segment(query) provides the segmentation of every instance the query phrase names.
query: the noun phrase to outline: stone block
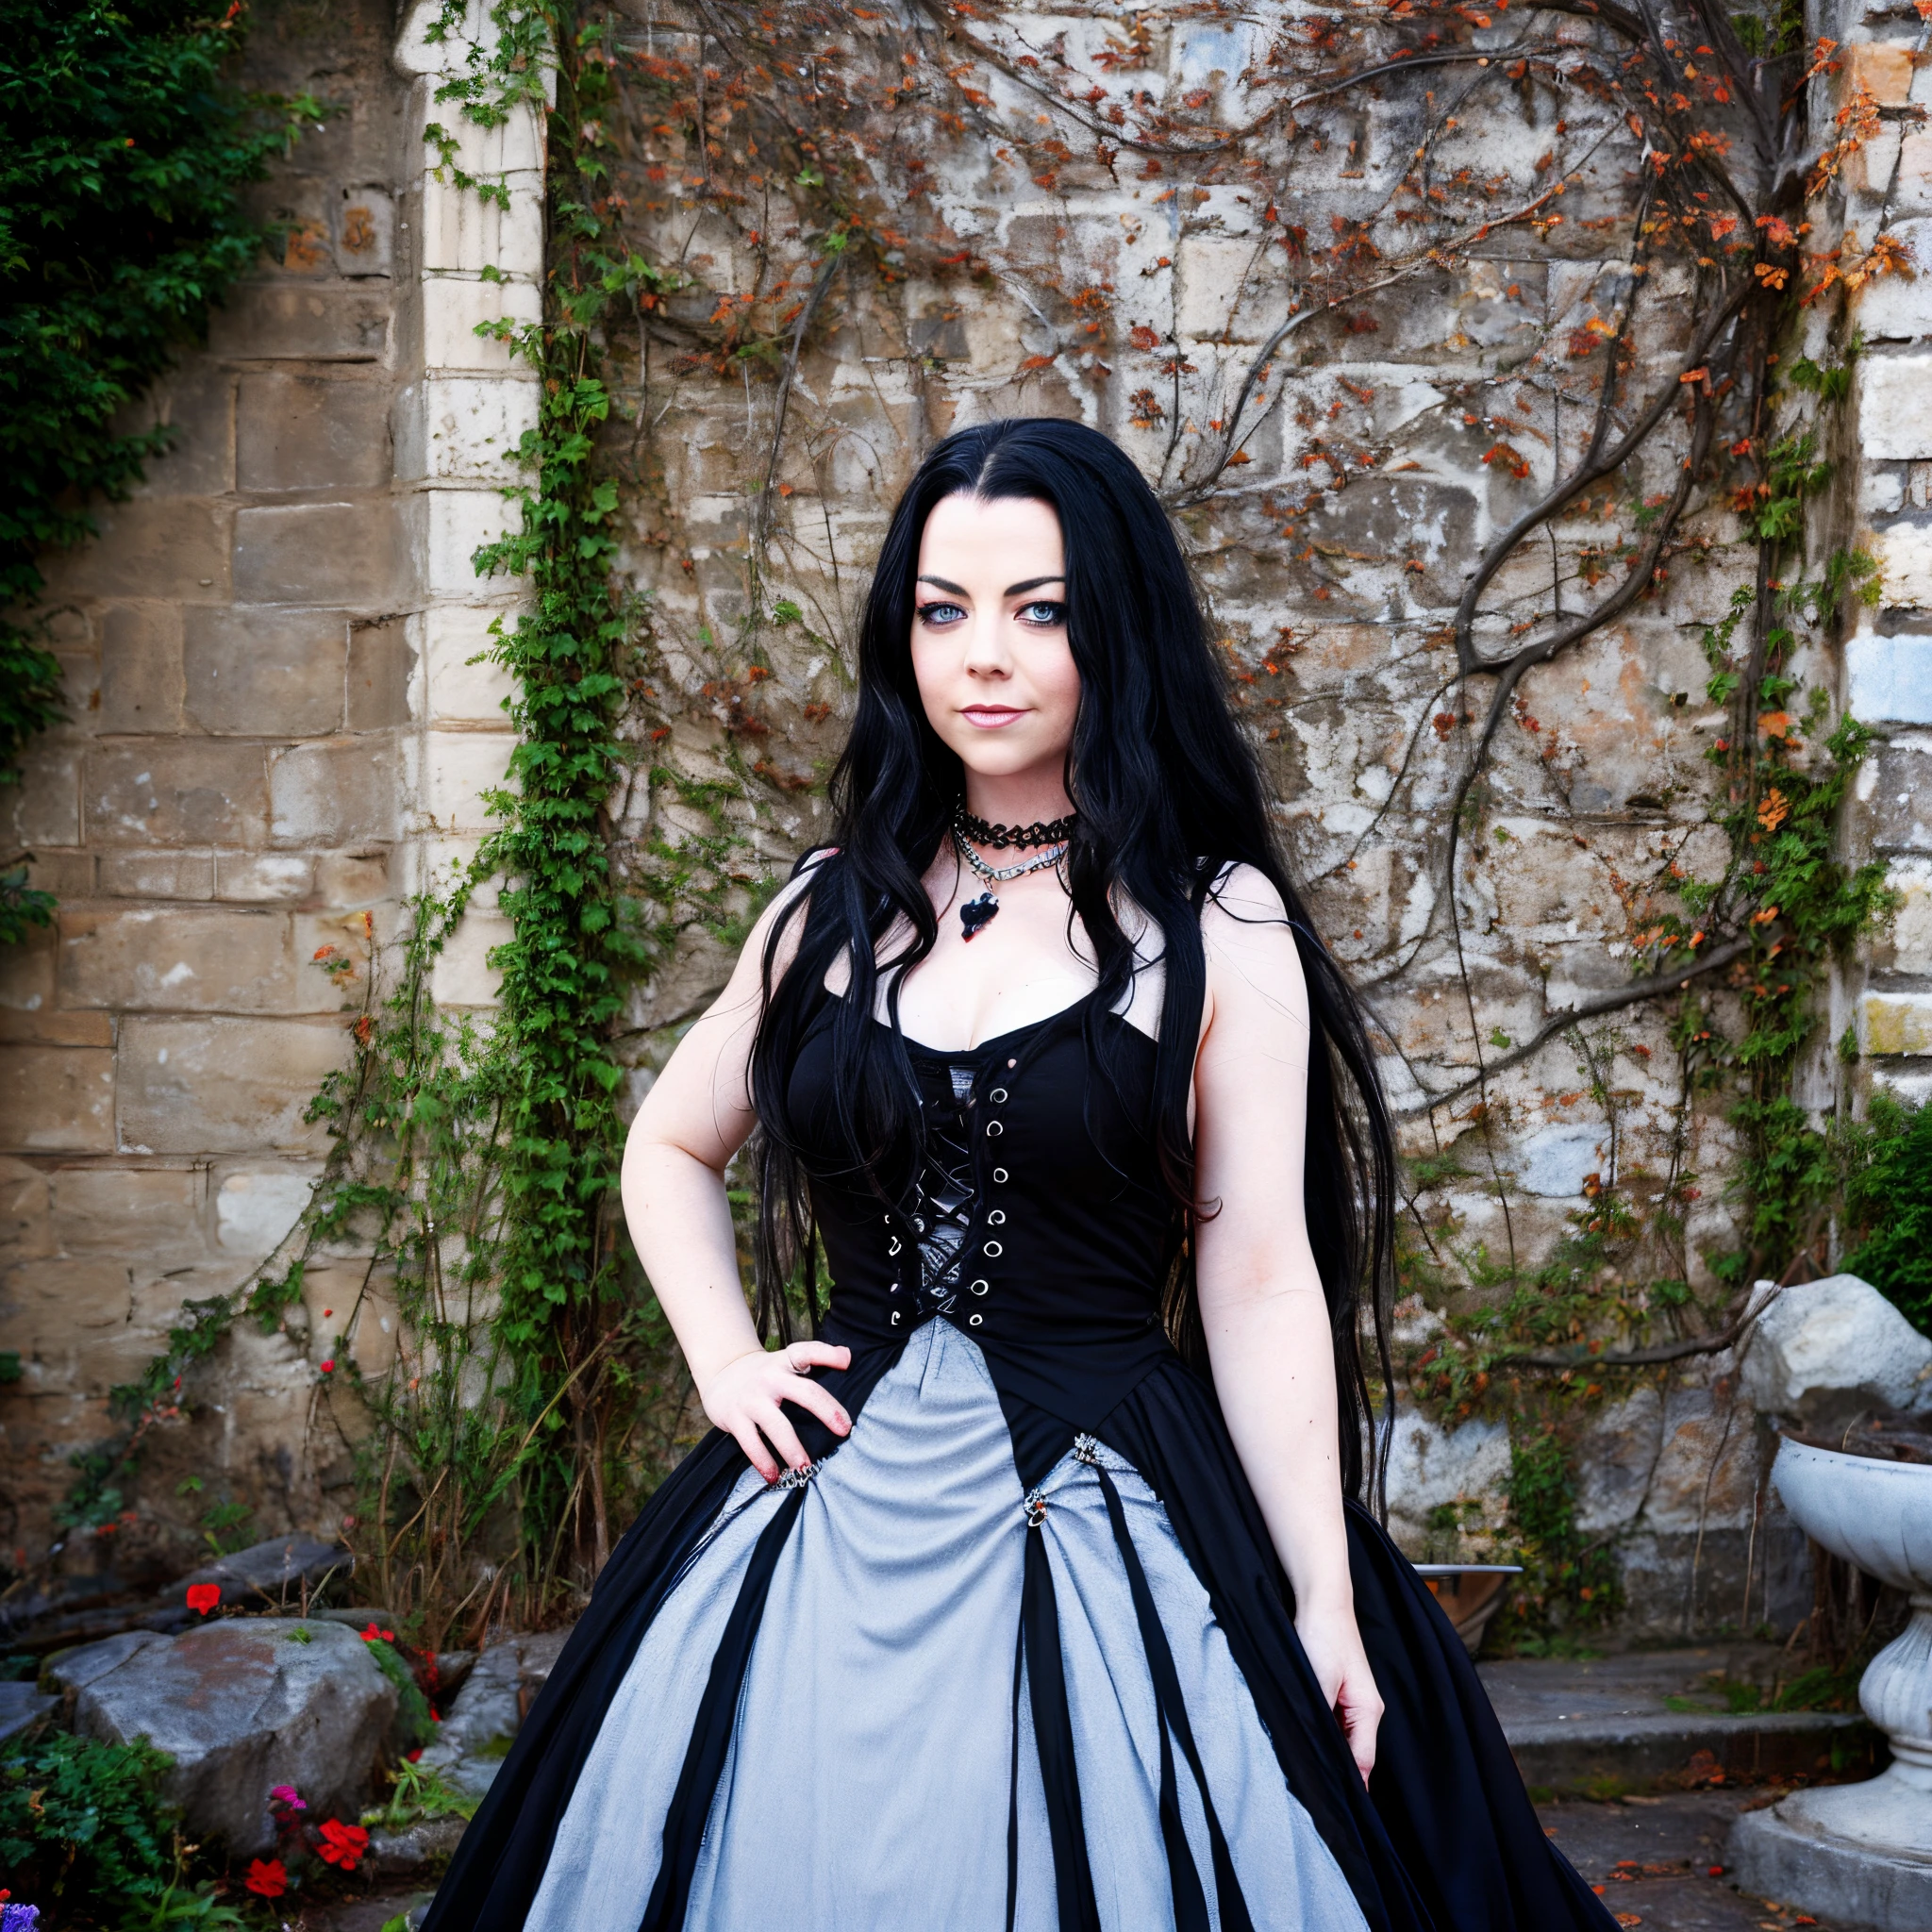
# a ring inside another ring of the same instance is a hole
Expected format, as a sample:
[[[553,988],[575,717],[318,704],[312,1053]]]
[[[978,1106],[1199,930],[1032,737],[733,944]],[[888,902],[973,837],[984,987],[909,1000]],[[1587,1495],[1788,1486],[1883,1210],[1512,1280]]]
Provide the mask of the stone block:
[[[83,760],[80,749],[75,744],[44,740],[30,744],[24,755],[22,782],[0,791],[0,824],[7,826],[5,842],[15,850],[78,845],[81,838],[81,792]]]
[[[184,738],[97,749],[89,759],[85,804],[89,840],[97,846],[217,845],[249,849],[264,842],[269,799],[263,755],[259,748]]]
[[[408,724],[411,715],[409,698],[413,659],[407,622],[397,616],[350,626],[348,645],[347,694],[348,728],[352,731],[381,729]]]
[[[1915,609],[1932,608],[1932,529],[1916,524],[1898,523],[1879,531],[1871,549],[1882,571],[1883,601],[1889,607]]]
[[[391,471],[389,426],[390,388],[386,382],[345,372],[336,377],[264,373],[244,375],[241,380],[237,429],[237,470],[240,489],[258,492],[379,489],[389,482]]]
[[[1859,794],[1870,811],[1873,843],[1879,851],[1901,852],[1932,850],[1932,827],[1922,803],[1932,794],[1932,751],[1907,739],[1881,744],[1860,775]]]
[[[220,496],[234,489],[234,380],[227,371],[204,355],[191,355],[161,376],[133,409],[124,412],[129,431],[164,427],[172,434],[165,452],[146,462],[144,477],[133,492],[140,496]]]
[[[425,1749],[422,1763],[441,1773],[459,1789],[478,1795],[488,1788],[535,1694],[544,1684],[569,1632],[511,1636],[490,1645],[477,1659],[432,1743]]]
[[[235,596],[247,602],[333,604],[366,609],[387,608],[397,596],[402,560],[395,506],[383,494],[353,501],[243,508],[235,514]]]
[[[1433,1509],[1465,1501],[1492,1504],[1502,1495],[1511,1467],[1507,1426],[1501,1422],[1473,1421],[1446,1429],[1412,1409],[1398,1413],[1389,1456],[1388,1496],[1391,1516],[1418,1530],[1424,1527]]]
[[[1932,1054],[1932,994],[1905,992],[1870,992],[1862,1003],[1864,1051],[1874,1057],[1915,1057]]]
[[[424,532],[425,589],[431,599],[499,601],[517,588],[517,580],[501,576],[483,578],[473,562],[478,547],[497,541],[517,525],[517,513],[496,490],[448,488],[428,491],[424,504],[425,525]]]
[[[229,510],[220,502],[190,497],[150,497],[100,505],[92,510],[100,534],[74,550],[51,553],[42,560],[51,599],[78,596],[111,598],[166,598],[188,604],[225,602],[229,594]]]
[[[1932,724],[1932,637],[1906,635],[1887,637],[1861,632],[1845,645],[1846,704],[1857,720],[1874,724]]]
[[[334,907],[361,907],[386,899],[391,895],[391,876],[387,853],[325,853],[317,858],[315,873],[315,897],[324,905]]]
[[[75,1723],[81,1735],[118,1744],[143,1736],[173,1759],[164,1780],[170,1799],[183,1807],[187,1828],[243,1857],[271,1850],[275,1837],[267,1796],[275,1784],[293,1785],[318,1816],[356,1816],[370,1789],[376,1759],[394,1717],[397,1694],[352,1627],[327,1620],[252,1619],[220,1621],[139,1654],[79,1691]],[[307,1641],[290,1641],[299,1627]]]
[[[1754,1417],[1748,1403],[1728,1401],[1710,1389],[1676,1387],[1664,1392],[1660,1448],[1641,1522],[1647,1530],[1665,1533],[1743,1527],[1750,1524],[1755,1508],[1759,1466]]]
[[[126,1148],[155,1154],[260,1154],[273,1150],[319,1153],[327,1139],[320,1126],[304,1122],[303,1113],[325,1075],[347,1060],[349,1044],[341,1022],[216,1017],[192,1019],[132,1015],[123,1023],[116,1059],[121,1088],[121,1134]]]
[[[287,913],[172,907],[107,911],[63,909],[60,920],[62,1001],[68,1007],[139,1011],[275,1013],[334,1011],[341,1002],[320,974],[308,974],[297,964],[290,919]]]
[[[382,360],[390,349],[393,302],[387,289],[338,290],[277,283],[247,285],[232,291],[209,318],[209,351],[225,361],[293,360],[356,362]]]
[[[274,839],[282,843],[336,845],[394,837],[398,801],[393,752],[383,741],[365,739],[335,739],[272,754],[270,771]]]
[[[1602,1165],[1600,1147],[1606,1133],[1600,1122],[1575,1124],[1556,1123],[1531,1129],[1512,1153],[1517,1186],[1526,1194],[1554,1199],[1580,1199],[1584,1178]]]
[[[481,1008],[494,1007],[500,995],[500,974],[488,963],[491,951],[512,938],[512,929],[506,916],[472,908],[437,958],[432,968],[431,993],[437,1006],[449,1008]]]
[[[388,190],[375,184],[343,189],[333,213],[334,261],[339,275],[350,278],[391,275],[393,266],[395,222],[394,199]]]
[[[425,442],[413,455],[412,474],[441,481],[483,482],[498,486],[514,484],[522,475],[514,457],[525,433],[537,427],[540,391],[535,380],[491,375],[451,375],[425,378],[419,392]]]
[[[1836,80],[1840,100],[1848,100],[1858,91],[1869,92],[1880,107],[1904,106],[1911,90],[1915,51],[1908,42],[1861,42],[1841,49],[1844,63]]]
[[[342,720],[347,620],[340,611],[254,606],[234,606],[190,614],[184,655],[186,716],[209,734],[294,738],[314,737],[339,730]]]
[[[131,1279],[125,1260],[103,1258],[54,1258],[25,1262],[8,1270],[1,1291],[14,1324],[25,1324],[36,1334],[67,1329],[98,1330],[125,1326],[131,1308]]]
[[[96,726],[104,734],[171,733],[181,729],[183,688],[182,653],[183,613],[179,607],[168,604],[109,605],[100,617],[100,699]]]
[[[297,1224],[313,1192],[316,1174],[308,1169],[281,1168],[233,1173],[225,1177],[216,1194],[217,1240],[223,1249],[258,1261],[271,1254]]]
[[[1932,355],[1870,356],[1861,365],[1858,384],[1860,430],[1867,460],[1910,460],[1932,458]]]
[[[214,896],[221,901],[239,904],[270,904],[298,901],[309,896],[314,874],[314,861],[307,853],[271,852],[216,855]]]
[[[1642,1507],[1661,1446],[1663,1401],[1655,1386],[1643,1385],[1624,1400],[1607,1405],[1591,1418],[1577,1447],[1578,1490],[1575,1517],[1577,1527],[1589,1533],[1623,1528],[1635,1521]]]
[[[70,1255],[121,1257],[136,1252],[146,1261],[174,1261],[184,1249],[199,1256],[204,1247],[200,1218],[206,1185],[203,1174],[186,1168],[86,1166],[57,1169],[53,1175],[53,1218],[62,1249]]]
[[[1900,215],[1915,217],[1932,213],[1932,132],[1907,130],[1899,146],[1895,205]]]
[[[504,788],[517,740],[508,732],[435,730],[428,734],[418,806],[446,831],[486,830],[493,821],[482,799],[486,791]]]
[[[208,851],[108,851],[101,854],[98,872],[99,891],[107,896],[169,900],[207,900],[215,894],[215,855]]]
[[[1742,1363],[1743,1386],[1757,1408],[1815,1432],[1833,1433],[1875,1406],[1906,1410],[1932,1410],[1932,1346],[1877,1290],[1853,1274],[1839,1274],[1778,1291],[1759,1317]]]
[[[514,623],[514,612],[495,610],[486,606],[443,606],[430,608],[418,621],[422,629],[426,698],[423,708],[432,724],[449,722],[503,724],[506,701],[513,691],[513,679],[503,666],[487,660],[493,642],[489,627],[501,616],[507,628]]]
[[[1900,897],[1890,934],[1874,944],[1874,964],[1902,973],[1932,978],[1932,874],[1923,861],[1916,864],[1907,861],[1888,867],[1886,885]]]
[[[449,185],[425,180],[421,208],[421,261],[425,273],[476,273],[492,265],[508,276],[536,277],[543,271],[543,185],[541,172],[512,173],[508,179],[508,209]]]
[[[1932,264],[1932,222],[1920,219],[1896,222],[1890,229],[1890,236],[1903,246],[1916,272],[1911,274],[1894,272],[1872,278],[1856,295],[1851,309],[1867,341],[1907,340],[1932,331],[1932,286],[1928,286],[1924,271]],[[1873,192],[1883,194],[1882,180]]]
[[[425,276],[420,289],[424,363],[426,370],[470,371],[505,375],[521,367],[506,345],[492,336],[477,334],[478,326],[505,319],[521,325],[541,321],[541,292],[532,282],[486,282],[446,275]]]
[[[115,1056],[112,1050],[19,1045],[0,1056],[0,1151],[41,1154],[58,1153],[93,1154],[114,1149]]]

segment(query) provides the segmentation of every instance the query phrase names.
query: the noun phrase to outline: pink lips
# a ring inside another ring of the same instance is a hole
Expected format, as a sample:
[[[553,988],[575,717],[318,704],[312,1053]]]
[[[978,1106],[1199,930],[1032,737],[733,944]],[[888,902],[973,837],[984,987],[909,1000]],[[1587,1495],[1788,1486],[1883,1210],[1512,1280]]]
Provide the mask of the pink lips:
[[[980,728],[999,728],[1023,717],[1025,713],[1018,708],[995,707],[974,707],[962,708],[961,715]]]

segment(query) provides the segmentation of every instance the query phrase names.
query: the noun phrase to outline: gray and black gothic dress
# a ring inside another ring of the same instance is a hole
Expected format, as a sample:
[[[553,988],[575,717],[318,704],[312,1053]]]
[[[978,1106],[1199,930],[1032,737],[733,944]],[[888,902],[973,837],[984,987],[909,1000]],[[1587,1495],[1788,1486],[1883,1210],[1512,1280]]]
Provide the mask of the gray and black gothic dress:
[[[658,1491],[615,1553],[442,1883],[425,1932],[1601,1932],[1611,1920],[1542,1834],[1473,1668],[1427,1591],[1367,1513],[1347,1511],[1357,1615],[1386,1708],[1374,1780],[1365,1790],[1296,1639],[1285,1580],[1208,1384],[1174,1355],[1157,1307],[1178,1234],[1151,1145],[1152,1041],[1090,1000],[958,1054],[908,1044],[925,1107],[925,1169],[889,1212],[869,1190],[815,1181],[812,1199],[834,1285],[823,1339],[853,1350],[848,1371],[817,1373],[855,1417],[845,1441],[791,1408],[815,1464],[767,1486],[726,1435],[707,1436]],[[830,1127],[830,999],[804,1038],[792,1073],[793,1119]]]

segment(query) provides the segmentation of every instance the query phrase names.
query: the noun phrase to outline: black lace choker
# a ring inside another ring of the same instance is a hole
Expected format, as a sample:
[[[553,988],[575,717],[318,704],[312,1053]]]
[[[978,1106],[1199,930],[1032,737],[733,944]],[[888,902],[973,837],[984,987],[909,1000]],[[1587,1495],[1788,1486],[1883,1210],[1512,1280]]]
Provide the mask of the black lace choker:
[[[1010,847],[1024,849],[1065,842],[1071,836],[1077,822],[1077,812],[1049,823],[1038,823],[1023,827],[992,824],[969,813],[962,800],[956,807],[955,824],[965,837],[976,844],[1000,849]]]

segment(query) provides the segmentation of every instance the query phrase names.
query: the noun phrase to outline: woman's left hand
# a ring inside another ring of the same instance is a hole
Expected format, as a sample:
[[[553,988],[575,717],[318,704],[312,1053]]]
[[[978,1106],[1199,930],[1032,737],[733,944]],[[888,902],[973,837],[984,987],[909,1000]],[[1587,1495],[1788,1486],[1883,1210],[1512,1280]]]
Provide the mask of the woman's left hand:
[[[1375,1762],[1376,1734],[1385,1707],[1374,1683],[1352,1610],[1307,1612],[1296,1618],[1297,1634],[1326,1701],[1341,1724],[1352,1756],[1366,1784]]]

